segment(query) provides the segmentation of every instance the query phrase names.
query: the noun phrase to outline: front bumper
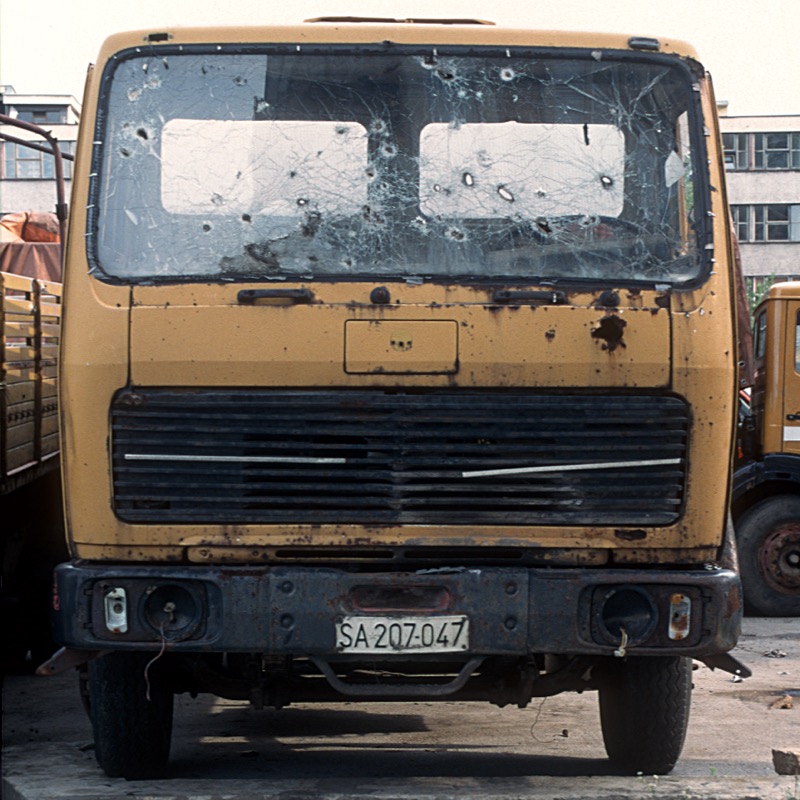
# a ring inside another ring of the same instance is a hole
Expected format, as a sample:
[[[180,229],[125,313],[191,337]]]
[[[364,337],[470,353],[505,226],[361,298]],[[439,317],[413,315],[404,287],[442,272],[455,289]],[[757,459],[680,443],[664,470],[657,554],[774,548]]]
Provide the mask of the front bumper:
[[[246,652],[280,656],[358,659],[337,649],[335,623],[352,614],[418,618],[466,614],[470,628],[468,655],[590,654],[611,655],[620,648],[620,626],[627,628],[624,647],[638,654],[673,654],[702,658],[724,653],[735,647],[741,620],[741,589],[737,572],[729,569],[667,570],[508,568],[466,568],[401,572],[353,573],[331,568],[291,566],[265,567],[88,565],[77,561],[57,567],[54,598],[55,639],[67,647],[88,650],[158,650],[164,643],[173,652]]]

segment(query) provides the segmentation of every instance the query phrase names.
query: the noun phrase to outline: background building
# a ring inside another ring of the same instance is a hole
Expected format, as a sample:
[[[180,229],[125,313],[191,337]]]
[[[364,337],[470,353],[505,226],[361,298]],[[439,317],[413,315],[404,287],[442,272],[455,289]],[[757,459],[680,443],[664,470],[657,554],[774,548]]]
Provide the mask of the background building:
[[[0,214],[29,211],[53,211],[56,203],[54,161],[53,157],[19,144],[0,140]],[[80,116],[80,105],[74,97],[67,95],[43,95],[17,94],[12,86],[0,86],[0,113],[20,120],[34,123],[43,127],[57,139],[62,152],[70,153],[74,152]],[[33,134],[12,126],[0,126],[1,133],[47,145],[45,141]],[[65,159],[63,163],[68,195],[72,169],[72,163]]]
[[[727,103],[720,106],[720,119],[725,155],[729,201],[737,235],[741,246],[743,269],[749,291],[758,295],[773,281],[800,278],[800,116],[781,115],[771,116],[727,116]]]

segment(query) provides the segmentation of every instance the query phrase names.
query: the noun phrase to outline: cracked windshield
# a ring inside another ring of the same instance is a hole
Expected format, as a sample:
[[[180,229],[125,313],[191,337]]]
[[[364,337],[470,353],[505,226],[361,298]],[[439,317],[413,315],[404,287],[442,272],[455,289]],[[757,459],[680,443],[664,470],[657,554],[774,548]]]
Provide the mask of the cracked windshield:
[[[295,280],[372,277],[418,280],[611,280],[681,284],[701,275],[703,189],[694,183],[693,161],[703,146],[693,131],[697,100],[689,70],[652,58],[616,60],[600,51],[560,59],[533,52],[474,50],[470,54],[403,51],[380,53],[329,48],[308,52],[293,47],[274,54],[253,47],[247,52],[162,52],[123,58],[106,78],[107,106],[95,137],[106,143],[104,162],[95,164],[89,237],[92,262],[101,275],[124,280]]]

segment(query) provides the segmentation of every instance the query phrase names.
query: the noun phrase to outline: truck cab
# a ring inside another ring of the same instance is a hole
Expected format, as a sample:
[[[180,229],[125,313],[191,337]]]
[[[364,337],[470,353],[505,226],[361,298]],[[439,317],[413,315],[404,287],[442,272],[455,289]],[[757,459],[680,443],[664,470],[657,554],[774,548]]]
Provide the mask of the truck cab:
[[[471,20],[364,20],[337,17],[285,27],[197,28],[136,31],[109,37],[89,78],[75,168],[66,272],[61,412],[70,561],[57,569],[57,632],[71,663],[85,663],[98,762],[109,775],[156,775],[168,759],[173,695],[206,692],[279,707],[293,702],[447,700],[519,705],[565,691],[598,690],[602,730],[611,760],[626,772],[669,772],[680,754],[690,709],[692,658],[744,674],[732,656],[740,624],[741,598],[728,505],[737,406],[731,243],[715,105],[709,77],[689,45],[643,37],[513,30]]]

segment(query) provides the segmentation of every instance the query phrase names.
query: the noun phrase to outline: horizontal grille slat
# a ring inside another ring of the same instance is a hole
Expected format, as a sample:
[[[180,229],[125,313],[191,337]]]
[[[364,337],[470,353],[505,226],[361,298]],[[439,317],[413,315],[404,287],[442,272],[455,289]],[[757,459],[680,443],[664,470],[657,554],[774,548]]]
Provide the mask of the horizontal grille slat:
[[[329,392],[296,391],[154,390],[120,393],[111,408],[115,511],[122,520],[145,523],[485,524],[504,525],[666,525],[677,520],[683,501],[689,408],[675,397],[618,395],[612,396],[445,392],[400,393],[379,391]],[[510,474],[491,474],[497,470],[515,470]]]

